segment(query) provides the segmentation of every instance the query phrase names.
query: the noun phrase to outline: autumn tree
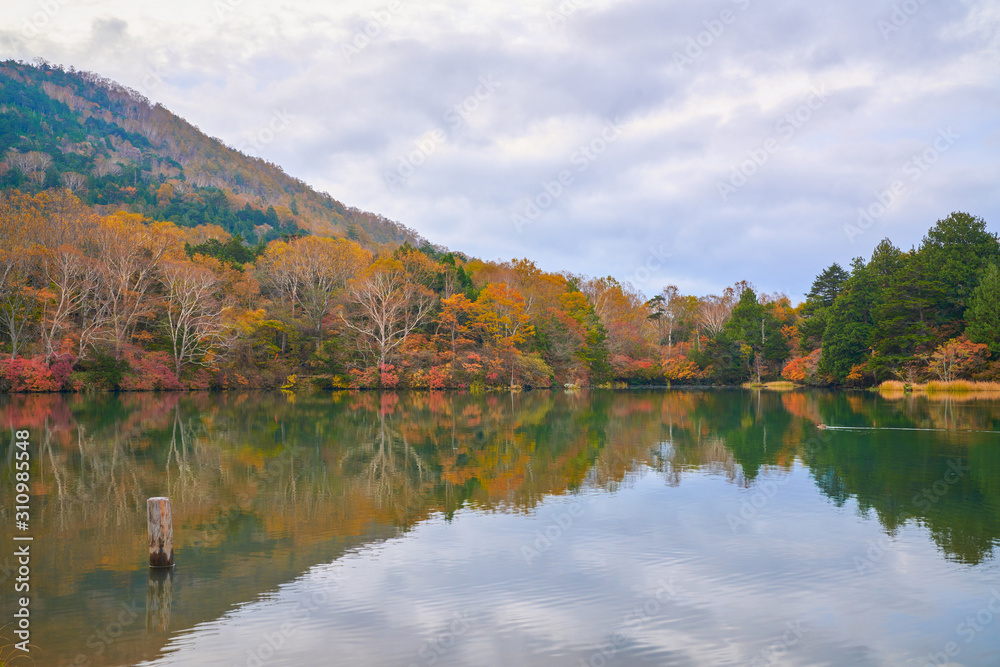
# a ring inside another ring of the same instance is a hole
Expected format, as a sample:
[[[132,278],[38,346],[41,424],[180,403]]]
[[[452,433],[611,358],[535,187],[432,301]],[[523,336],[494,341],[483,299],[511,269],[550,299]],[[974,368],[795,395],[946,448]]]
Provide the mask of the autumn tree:
[[[322,341],[322,325],[340,293],[345,289],[349,280],[357,275],[371,262],[371,255],[351,240],[308,236],[290,242],[276,241],[269,244],[258,266],[265,282],[291,309],[291,315],[295,318],[295,311],[298,306],[318,340]]]
[[[817,348],[807,355],[797,357],[788,361],[782,369],[782,377],[793,382],[809,384],[816,384],[818,367],[821,353],[821,349]]]
[[[53,189],[42,192],[35,196],[38,208],[39,217],[36,221],[37,228],[35,234],[38,243],[50,249],[55,249],[62,246],[73,245],[81,249],[89,244],[92,233],[97,224],[98,218],[94,212],[68,189]]]
[[[652,351],[650,345],[652,326],[647,318],[647,311],[644,305],[646,301],[638,290],[629,283],[622,284],[611,276],[603,278],[590,279],[580,283],[580,289],[588,298],[607,333],[607,347],[611,354],[637,359],[648,357]]]
[[[545,274],[533,262],[527,259],[513,259],[507,262],[495,263],[484,263],[480,262],[472,264],[474,280],[478,286],[483,287],[489,284],[496,284],[501,283],[521,294],[524,304],[525,312],[530,315],[534,310],[536,301],[539,297],[553,299],[563,290],[559,286],[555,286],[556,294],[551,293],[552,284],[544,285],[540,279]]]
[[[356,243],[345,239],[336,239],[307,236],[292,243],[293,275],[299,286],[294,293],[318,339],[322,341],[322,323],[330,311],[338,292],[346,287],[347,282],[370,263],[371,255]]]
[[[179,237],[174,226],[169,223],[147,225],[141,215],[119,212],[101,220],[93,234],[102,271],[98,296],[105,304],[100,310],[107,315],[110,338],[113,344],[116,359],[120,358],[123,345],[128,342],[140,320],[153,315],[153,304],[150,291],[156,281],[156,271],[161,259],[170,252],[177,253],[179,249]]]
[[[400,261],[412,281],[433,291],[435,286],[439,283],[439,279],[443,271],[443,267],[432,259],[423,251],[413,248],[408,244],[404,244],[393,253],[394,258]]]
[[[293,256],[294,250],[290,243],[280,240],[275,240],[268,244],[264,254],[256,265],[262,284],[266,286],[270,293],[279,297],[285,307],[290,308],[293,318],[295,306],[297,302],[298,281],[295,262]]]
[[[216,296],[220,282],[214,269],[219,270],[218,260],[207,260],[208,266],[186,261],[169,260],[164,262],[159,272],[164,294],[163,302],[166,318],[166,327],[170,339],[176,374],[179,378],[185,364],[206,363],[221,342],[226,329],[221,315],[228,309]]]
[[[29,195],[14,191],[0,196],[0,322],[11,343],[11,358],[16,358],[23,344],[32,322],[30,314],[35,302],[30,282],[32,270],[32,248],[36,245],[38,228],[42,217],[38,201]]]
[[[482,292],[475,304],[473,326],[480,335],[485,345],[493,349],[508,365],[511,386],[515,384],[516,360],[520,351],[518,347],[525,343],[534,330],[529,321],[524,297],[516,290],[503,283],[490,283]]]
[[[989,351],[987,345],[974,343],[963,336],[958,338],[950,340],[936,348],[934,352],[927,357],[928,367],[935,374],[939,380],[949,382],[962,377],[966,377],[974,371],[985,365],[985,358]]]
[[[607,333],[589,300],[578,288],[576,280],[569,280],[566,292],[559,297],[559,309],[577,322],[584,337],[584,346],[578,353],[585,365],[591,382],[602,383],[611,379],[611,368],[609,362],[609,351],[607,345]]]
[[[474,308],[474,302],[470,301],[463,293],[456,293],[440,300],[441,310],[438,316],[437,334],[444,336],[450,349],[453,360],[456,355],[458,345],[464,342],[472,342],[464,336],[470,332],[470,322]]]
[[[348,283],[347,292],[349,301],[347,315],[341,313],[341,319],[347,327],[358,334],[358,345],[362,352],[379,367],[384,366],[398,347],[405,342],[410,333],[424,322],[433,304],[433,294],[409,275],[400,260],[383,255]]]

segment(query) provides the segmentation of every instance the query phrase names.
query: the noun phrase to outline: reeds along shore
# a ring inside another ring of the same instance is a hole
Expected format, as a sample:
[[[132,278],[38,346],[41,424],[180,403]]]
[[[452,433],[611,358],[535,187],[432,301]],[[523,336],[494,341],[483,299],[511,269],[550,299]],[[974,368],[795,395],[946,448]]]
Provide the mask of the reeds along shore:
[[[931,398],[995,399],[1000,398],[1000,383],[996,382],[960,380],[944,381],[930,381],[926,383],[908,383],[893,380],[882,382],[878,387],[878,392],[886,398],[901,397],[907,393],[924,394]]]

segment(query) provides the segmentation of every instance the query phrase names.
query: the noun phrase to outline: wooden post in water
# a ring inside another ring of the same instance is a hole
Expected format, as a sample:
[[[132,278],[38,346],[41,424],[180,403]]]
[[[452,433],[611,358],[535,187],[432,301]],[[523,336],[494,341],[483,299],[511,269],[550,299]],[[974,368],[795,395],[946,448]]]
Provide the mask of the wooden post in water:
[[[149,567],[174,567],[174,556],[172,542],[172,521],[170,500],[166,497],[155,497],[147,499],[148,536],[149,540]]]

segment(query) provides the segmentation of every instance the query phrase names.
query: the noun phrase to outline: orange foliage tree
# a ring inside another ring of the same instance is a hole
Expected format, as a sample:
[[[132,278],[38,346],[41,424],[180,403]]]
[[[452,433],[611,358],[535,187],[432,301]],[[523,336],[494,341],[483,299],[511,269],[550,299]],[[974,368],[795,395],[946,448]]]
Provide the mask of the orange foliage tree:
[[[941,344],[927,359],[930,369],[941,381],[951,381],[962,377],[966,377],[975,370],[985,365],[989,351],[987,345],[970,342],[964,335]]]
[[[808,355],[795,358],[788,361],[782,369],[782,377],[790,381],[800,383],[810,383],[816,379],[818,366],[821,355],[821,349],[817,348]]]

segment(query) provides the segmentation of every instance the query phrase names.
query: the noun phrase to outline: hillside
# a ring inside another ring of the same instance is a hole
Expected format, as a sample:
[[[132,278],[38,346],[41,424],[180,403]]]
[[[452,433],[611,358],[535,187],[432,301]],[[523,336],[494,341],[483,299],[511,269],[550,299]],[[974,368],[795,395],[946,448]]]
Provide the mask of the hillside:
[[[34,192],[53,187],[66,187],[87,204],[105,212],[124,209],[183,226],[215,224],[254,243],[292,234],[310,233],[318,236],[349,237],[367,246],[424,243],[416,232],[381,216],[349,207],[284,172],[279,166],[239,152],[133,90],[92,73],[37,63],[2,61],[0,69],[0,189]]]

